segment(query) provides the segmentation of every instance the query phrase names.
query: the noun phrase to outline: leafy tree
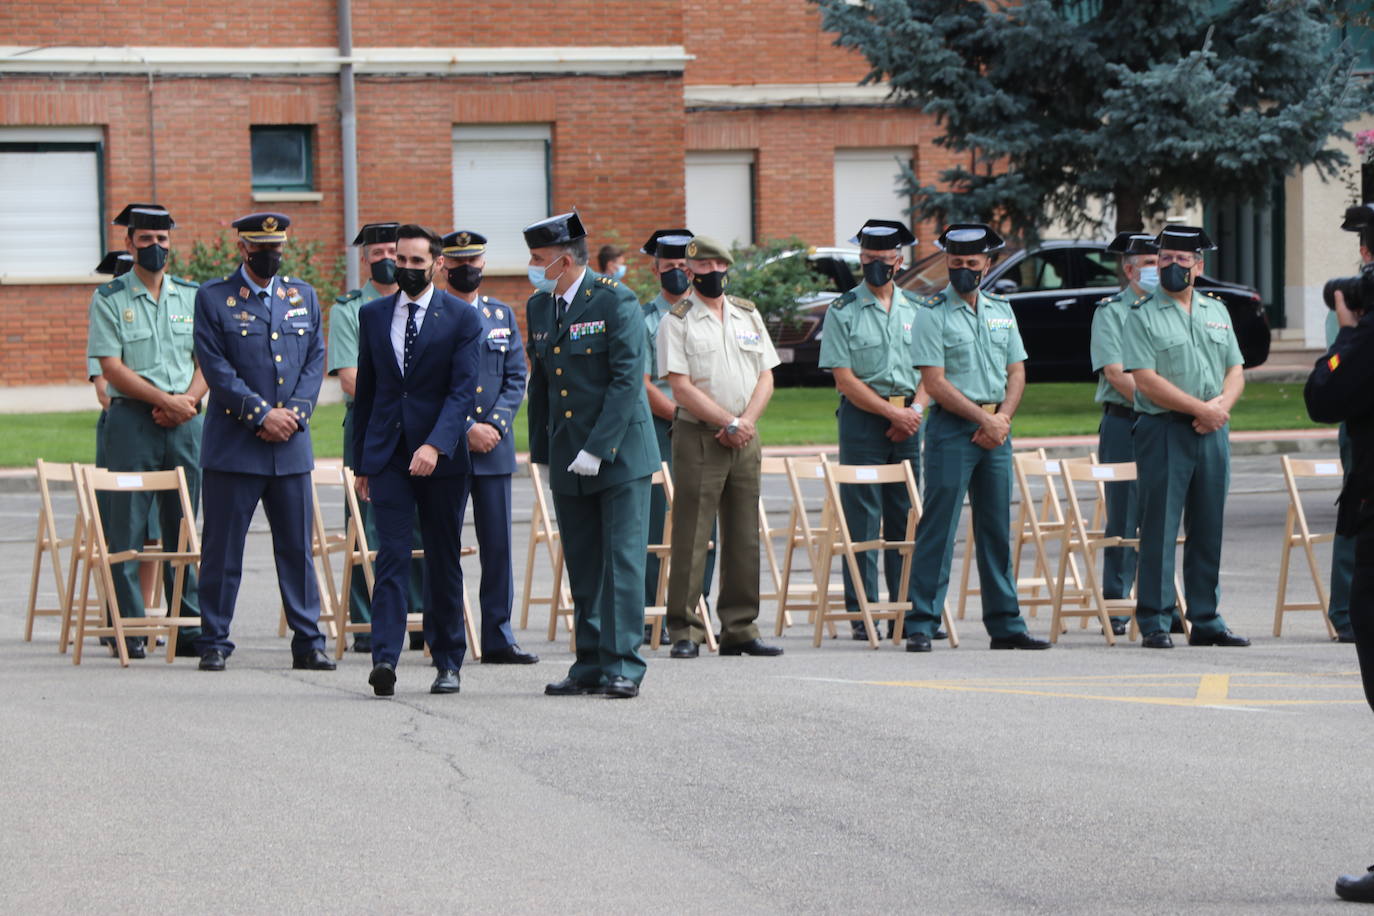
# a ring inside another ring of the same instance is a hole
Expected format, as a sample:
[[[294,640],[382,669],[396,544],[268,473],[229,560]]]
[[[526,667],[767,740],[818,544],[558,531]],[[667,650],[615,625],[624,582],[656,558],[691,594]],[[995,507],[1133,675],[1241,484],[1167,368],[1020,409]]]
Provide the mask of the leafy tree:
[[[332,265],[322,252],[323,246],[321,242],[301,242],[289,236],[283,248],[281,274],[300,279],[314,287],[322,307],[327,310],[341,291],[341,279],[345,273],[343,255],[337,256]],[[236,236],[226,230],[209,242],[198,239],[193,242],[189,255],[184,256],[176,248],[170,253],[168,269],[170,273],[199,282],[222,278],[237,268],[241,261],[236,242]]]
[[[1058,220],[1077,233],[1104,229],[1088,208],[1096,198],[1115,203],[1117,230],[1139,228],[1143,214],[1163,211],[1172,197],[1263,199],[1292,168],[1313,164],[1328,179],[1348,163],[1343,153],[1325,146],[1332,137],[1348,137],[1344,125],[1374,108],[1374,90],[1352,74],[1356,55],[1347,42],[1337,43],[1338,30],[1364,14],[1365,0],[863,0],[810,0],[822,9],[824,28],[837,33],[836,44],[860,51],[872,67],[864,82],[886,82],[896,100],[933,115],[942,132],[934,143],[968,156],[968,163],[940,173],[941,186],[921,185],[908,167],[902,176],[916,200],[913,212],[920,220],[1003,220],[1016,235],[1032,238],[1047,224]]]
[[[758,244],[733,248],[735,263],[730,269],[726,293],[753,301],[762,315],[784,321],[793,321],[799,309],[799,300],[830,286],[830,281],[809,267],[807,256],[811,250],[800,238],[795,237],[767,240]]]

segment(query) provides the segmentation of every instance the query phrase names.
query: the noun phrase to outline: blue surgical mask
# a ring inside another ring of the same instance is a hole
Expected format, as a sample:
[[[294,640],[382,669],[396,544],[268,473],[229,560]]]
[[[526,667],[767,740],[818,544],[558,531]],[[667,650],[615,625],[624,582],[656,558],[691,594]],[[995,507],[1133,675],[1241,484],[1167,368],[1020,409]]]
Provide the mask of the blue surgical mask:
[[[1148,291],[1153,291],[1159,286],[1159,268],[1156,266],[1144,266],[1139,269],[1139,276],[1137,282],[1140,287]]]
[[[529,266],[527,270],[528,279],[531,284],[538,292],[547,293],[554,292],[558,279],[562,276],[561,271],[557,276],[550,278],[546,276],[547,266]]]
[[[621,280],[625,275],[627,271],[626,265],[622,264],[616,268],[611,277],[616,280]]]

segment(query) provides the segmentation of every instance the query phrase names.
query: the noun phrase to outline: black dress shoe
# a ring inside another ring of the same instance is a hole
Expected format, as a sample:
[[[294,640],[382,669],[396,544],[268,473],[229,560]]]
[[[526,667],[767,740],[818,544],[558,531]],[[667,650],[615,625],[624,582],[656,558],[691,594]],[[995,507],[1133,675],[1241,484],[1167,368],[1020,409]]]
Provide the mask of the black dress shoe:
[[[395,691],[396,675],[394,666],[390,663],[383,662],[375,664],[369,676],[368,683],[373,687],[375,696],[393,696]]]
[[[932,647],[931,638],[925,634],[919,633],[915,633],[906,637],[905,648],[907,652],[932,652]]]
[[[1111,631],[1114,636],[1122,636],[1127,635],[1129,624],[1129,619],[1111,618]]]
[[[699,657],[699,648],[697,644],[691,640],[687,639],[683,639],[675,642],[672,647],[670,654],[670,658],[686,659]]]
[[[718,652],[722,656],[734,656],[745,655],[765,657],[780,656],[785,652],[782,647],[769,645],[756,638],[744,642],[731,645],[721,645]]]
[[[1342,875],[1338,877],[1335,888],[1337,896],[1346,901],[1368,903],[1374,903],[1374,866],[1371,866],[1366,874],[1358,876]]]
[[[131,660],[138,659],[143,659],[147,656],[144,644],[141,640],[128,640],[126,648],[128,656]]]
[[[539,659],[537,655],[525,651],[516,643],[506,648],[483,653],[480,663],[487,664],[512,665],[526,665],[538,663]]]
[[[1219,633],[1199,634],[1195,629],[1188,641],[1190,646],[1248,647],[1251,643],[1248,638],[1237,636],[1227,629]]]
[[[294,657],[292,667],[296,670],[314,670],[331,671],[336,670],[337,664],[321,649],[314,649],[305,655]]]
[[[941,627],[938,626],[931,638],[935,640],[948,640],[948,633]]]
[[[1336,641],[1340,643],[1355,643],[1355,635],[1352,627],[1348,626],[1336,629]]]
[[[867,641],[868,637],[865,629],[861,627],[856,627],[852,629],[852,639],[855,641]]]
[[[201,655],[201,660],[198,667],[202,671],[224,671],[226,668],[226,656],[222,651],[215,649],[211,649]]]
[[[355,653],[371,653],[371,644],[370,635],[366,634],[360,634],[355,636],[351,651]]]
[[[1051,648],[1051,644],[1048,640],[1044,640],[1033,637],[1026,633],[1019,633],[1012,636],[1004,637],[996,637],[991,639],[990,648],[996,650],[1009,650],[1013,649],[1032,650],[1042,650]]]
[[[1141,642],[1143,648],[1158,649],[1172,649],[1174,645],[1169,633],[1161,631],[1155,633],[1143,634]]]
[[[594,694],[600,692],[601,688],[599,685],[591,685],[581,684],[569,677],[554,683],[547,684],[544,693],[551,696],[574,696]]]
[[[595,693],[612,698],[632,698],[638,696],[639,688],[637,684],[628,678],[617,676],[611,678],[607,683],[595,689]]]
[[[413,651],[423,651],[424,647],[424,636],[422,631],[409,632],[409,649]]]
[[[439,669],[430,689],[430,694],[451,694],[460,692],[460,676],[458,670],[450,669]]]

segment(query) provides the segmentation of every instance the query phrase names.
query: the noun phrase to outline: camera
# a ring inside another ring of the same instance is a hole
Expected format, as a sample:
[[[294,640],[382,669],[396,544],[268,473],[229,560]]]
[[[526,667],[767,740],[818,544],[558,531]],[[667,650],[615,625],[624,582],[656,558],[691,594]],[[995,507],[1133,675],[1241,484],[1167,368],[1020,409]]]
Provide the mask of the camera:
[[[1370,266],[1354,276],[1333,278],[1327,281],[1323,288],[1323,301],[1329,310],[1335,310],[1334,294],[1338,291],[1342,293],[1347,308],[1353,312],[1366,312],[1374,305],[1374,270]]]

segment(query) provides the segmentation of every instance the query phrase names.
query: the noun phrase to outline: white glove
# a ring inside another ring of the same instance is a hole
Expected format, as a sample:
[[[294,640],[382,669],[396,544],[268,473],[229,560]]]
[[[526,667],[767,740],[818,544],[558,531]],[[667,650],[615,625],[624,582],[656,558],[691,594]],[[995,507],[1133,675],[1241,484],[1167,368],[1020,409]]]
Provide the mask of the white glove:
[[[590,454],[584,450],[580,450],[572,463],[568,466],[567,470],[580,476],[594,476],[598,474],[603,459]]]

